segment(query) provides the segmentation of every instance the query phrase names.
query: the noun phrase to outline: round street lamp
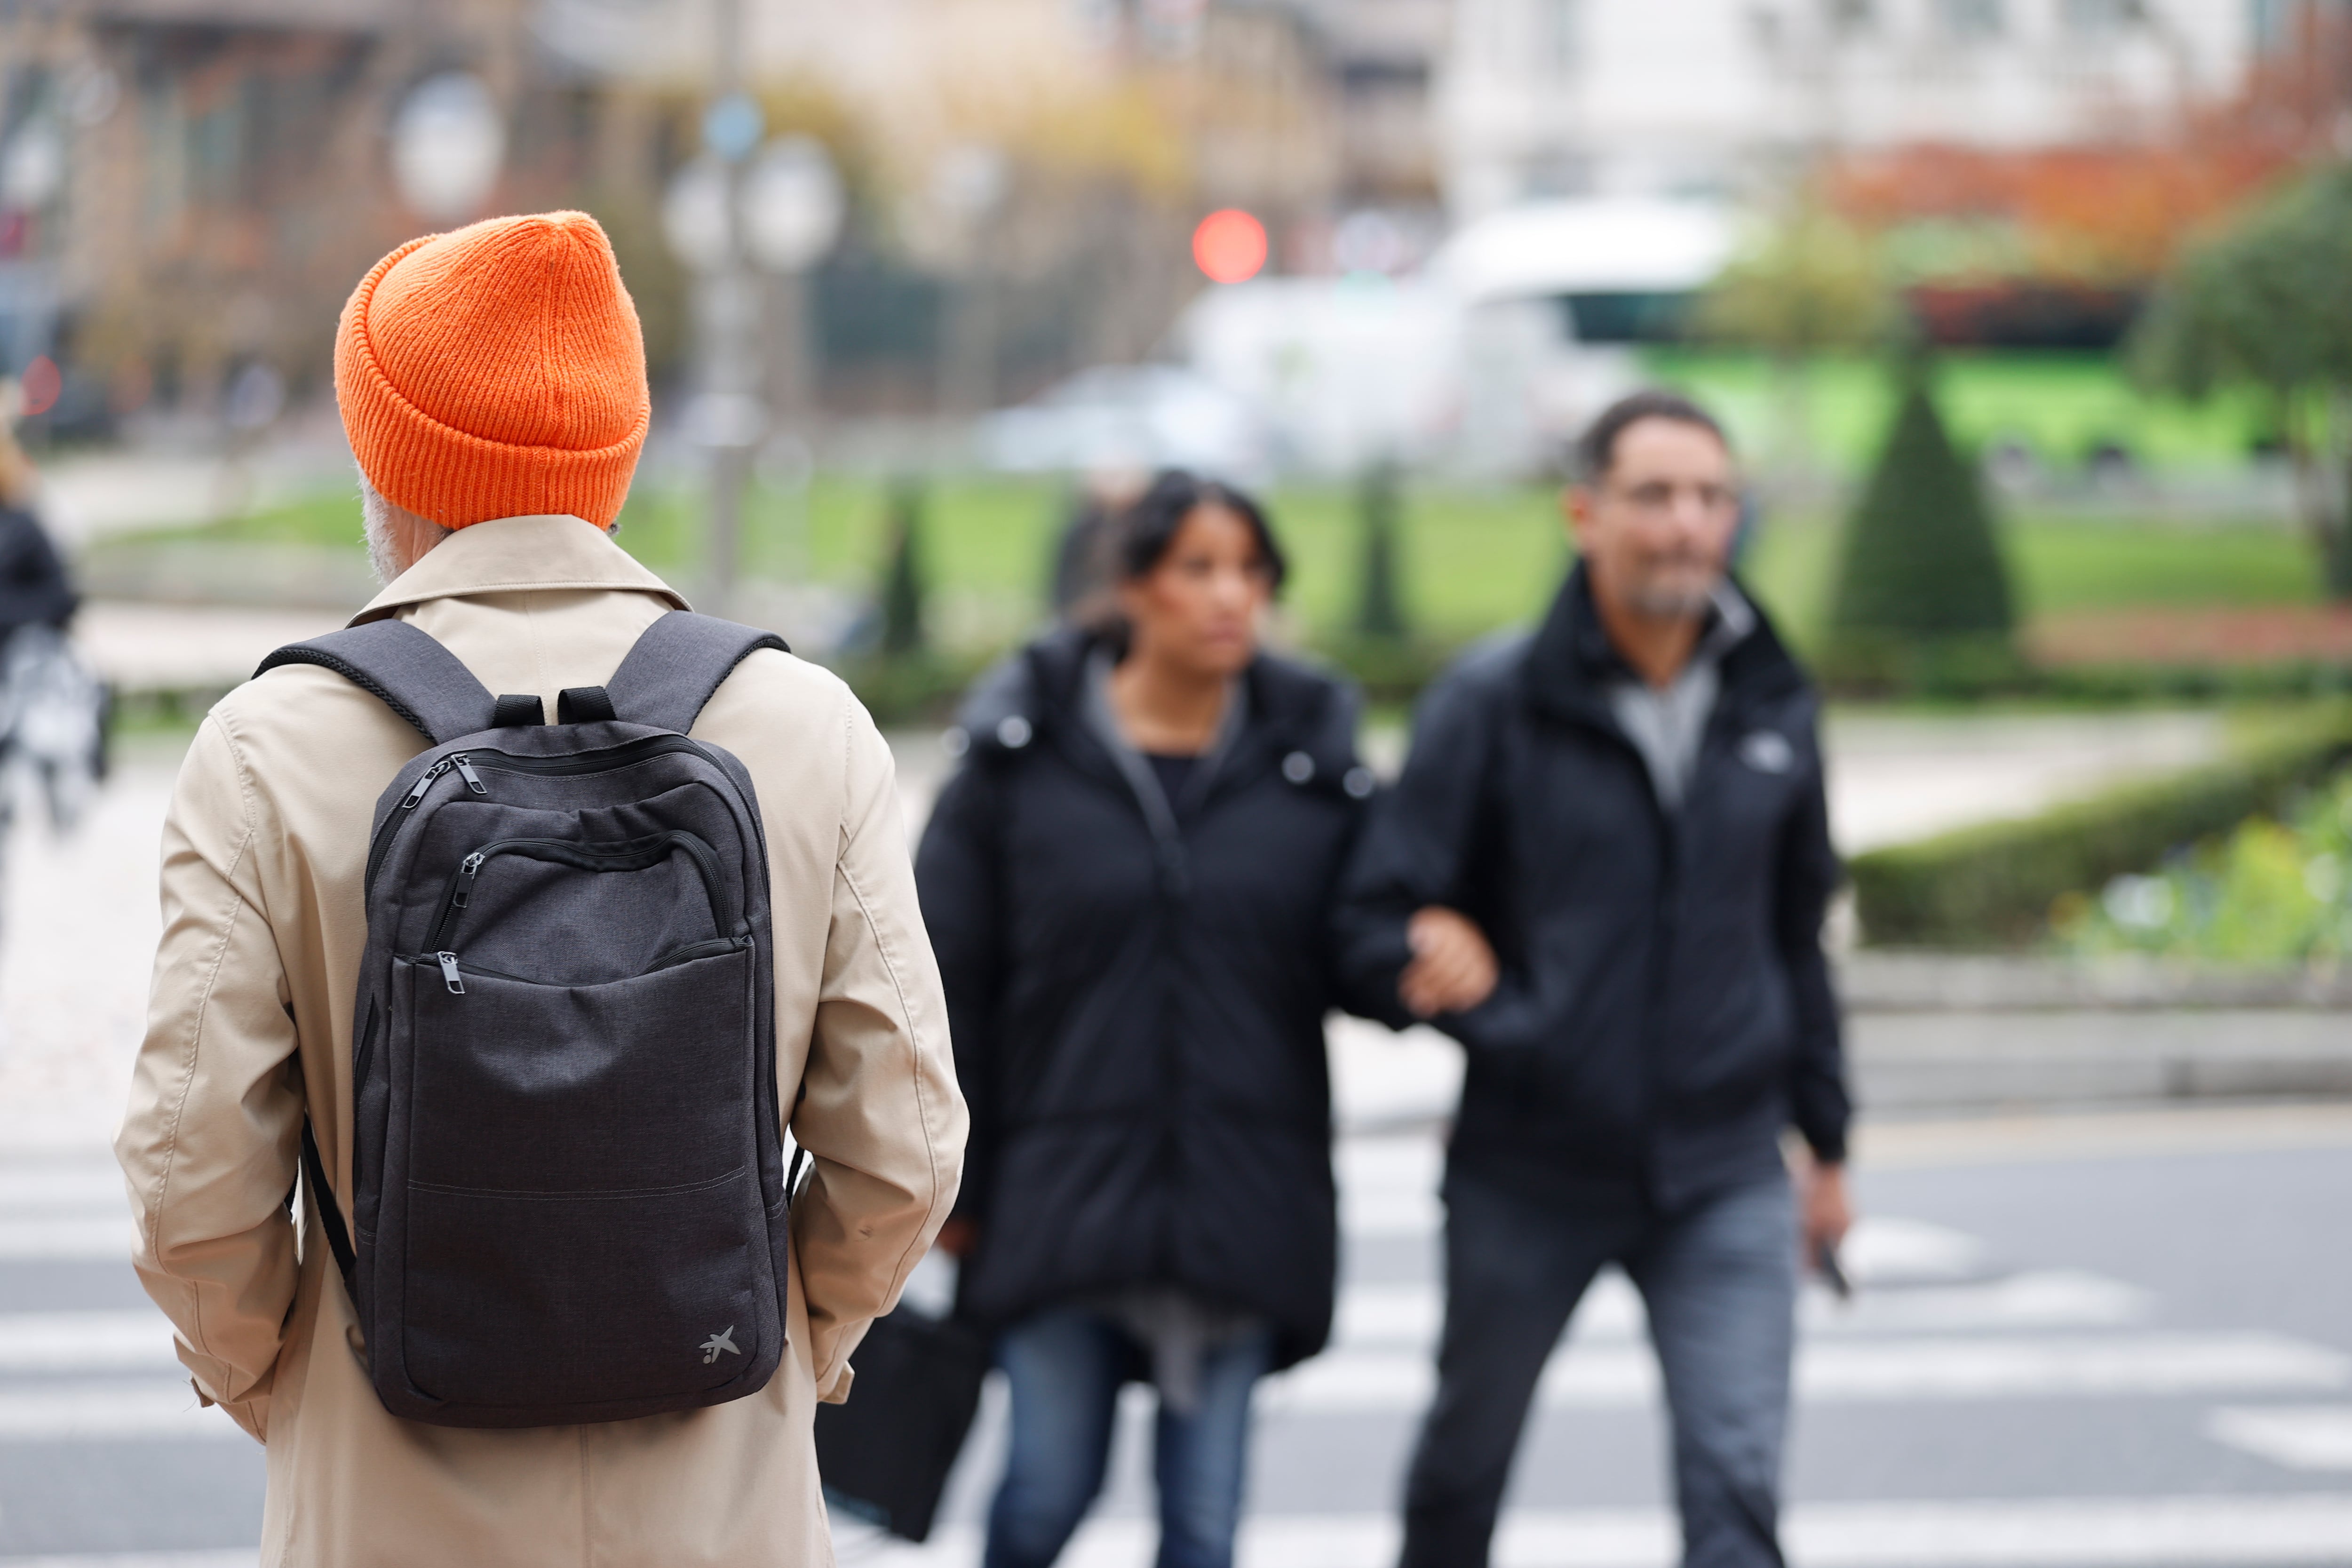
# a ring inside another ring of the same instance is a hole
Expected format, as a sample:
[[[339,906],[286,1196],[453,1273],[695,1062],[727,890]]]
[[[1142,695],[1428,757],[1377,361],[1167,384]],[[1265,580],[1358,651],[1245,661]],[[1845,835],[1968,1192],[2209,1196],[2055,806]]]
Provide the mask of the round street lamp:
[[[746,246],[753,260],[765,270],[781,273],[804,272],[830,251],[839,234],[846,212],[844,192],[831,159],[821,142],[803,135],[772,140],[746,171],[739,205]]]
[[[449,70],[425,79],[410,92],[396,112],[391,130],[391,157],[395,182],[404,204],[420,216],[434,222],[457,222],[477,216],[488,200],[498,179],[507,145],[503,118],[487,85],[477,75]]]

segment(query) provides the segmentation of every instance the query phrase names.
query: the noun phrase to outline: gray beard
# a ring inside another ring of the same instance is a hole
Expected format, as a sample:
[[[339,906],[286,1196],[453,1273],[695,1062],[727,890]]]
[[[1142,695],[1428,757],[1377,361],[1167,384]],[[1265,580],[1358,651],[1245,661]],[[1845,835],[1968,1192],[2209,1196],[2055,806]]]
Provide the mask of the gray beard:
[[[1720,582],[1720,577],[1703,585],[1688,588],[1654,584],[1637,586],[1625,595],[1627,605],[1643,617],[1661,620],[1694,619],[1703,616],[1712,604],[1715,592]]]
[[[372,570],[380,584],[388,586],[426,552],[448,536],[449,531],[389,502],[362,475],[360,483],[364,537]]]

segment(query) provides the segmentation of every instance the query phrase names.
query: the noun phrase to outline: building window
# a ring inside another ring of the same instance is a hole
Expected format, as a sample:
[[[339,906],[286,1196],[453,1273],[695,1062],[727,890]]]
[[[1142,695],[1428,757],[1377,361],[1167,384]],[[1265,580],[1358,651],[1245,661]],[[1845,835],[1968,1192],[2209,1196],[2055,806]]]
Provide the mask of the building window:
[[[2145,21],[2146,14],[2140,0],[2061,0],[2060,16],[2063,28],[2076,37],[2099,37],[2117,35]]]
[[[1877,21],[1876,11],[1872,0],[1824,0],[1824,19],[1829,32],[1835,37],[1857,36],[1874,30]]]
[[[1998,38],[2004,31],[2005,20],[2001,0],[1937,0],[1936,14],[1944,35],[1956,39],[1974,41]]]
[[[2301,0],[2248,0],[2249,28],[2254,48],[2266,53],[2282,51],[2294,41],[2294,22]]]
[[[1548,74],[1562,77],[1574,74],[1582,58],[1584,0],[1538,0],[1536,10],[1538,57]]]

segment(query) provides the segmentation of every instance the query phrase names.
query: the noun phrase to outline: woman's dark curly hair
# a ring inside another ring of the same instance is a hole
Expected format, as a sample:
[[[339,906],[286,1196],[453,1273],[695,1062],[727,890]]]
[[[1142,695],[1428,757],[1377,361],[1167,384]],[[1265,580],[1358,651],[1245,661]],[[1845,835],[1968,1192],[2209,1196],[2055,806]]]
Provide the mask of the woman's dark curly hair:
[[[1277,595],[1287,574],[1286,561],[1258,503],[1238,489],[1178,468],[1161,470],[1120,519],[1114,565],[1120,581],[1132,582],[1150,574],[1165,559],[1188,517],[1200,507],[1212,506],[1229,510],[1244,521],[1253,535],[1272,592]]]

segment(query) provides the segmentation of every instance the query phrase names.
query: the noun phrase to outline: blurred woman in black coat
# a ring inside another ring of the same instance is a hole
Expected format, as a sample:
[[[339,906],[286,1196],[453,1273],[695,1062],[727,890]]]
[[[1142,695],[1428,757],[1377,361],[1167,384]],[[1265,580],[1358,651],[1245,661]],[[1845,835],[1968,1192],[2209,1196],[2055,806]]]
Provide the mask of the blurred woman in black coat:
[[[1011,1457],[990,1517],[986,1568],[1043,1568],[1057,1556],[1100,1486],[1120,1384],[1146,1376],[1157,1385],[1162,1568],[1223,1568],[1232,1558],[1254,1382],[1320,1349],[1331,1321],[1337,1243],[1323,1019],[1337,1003],[1328,922],[1336,886],[1373,784],[1354,752],[1355,700],[1345,686],[1260,649],[1259,624],[1285,574],[1283,558],[1256,505],[1232,489],[1174,472],[1159,477],[1121,523],[1116,627],[1057,632],[1027,648],[974,691],[960,726],[968,755],[940,799],[917,860],[924,914],[946,981],[959,1073],[975,1118],[962,1195],[942,1243],[963,1255],[961,1309],[995,1330],[1013,1402]]]

